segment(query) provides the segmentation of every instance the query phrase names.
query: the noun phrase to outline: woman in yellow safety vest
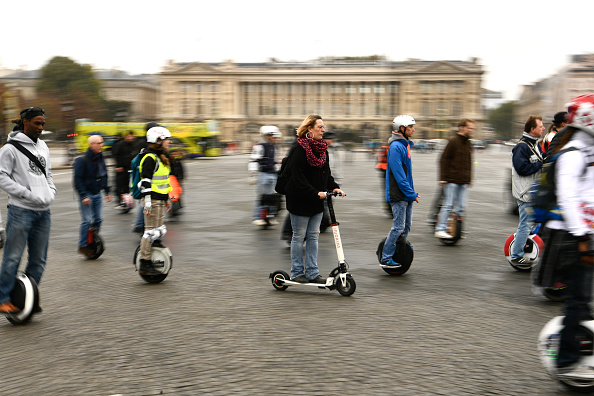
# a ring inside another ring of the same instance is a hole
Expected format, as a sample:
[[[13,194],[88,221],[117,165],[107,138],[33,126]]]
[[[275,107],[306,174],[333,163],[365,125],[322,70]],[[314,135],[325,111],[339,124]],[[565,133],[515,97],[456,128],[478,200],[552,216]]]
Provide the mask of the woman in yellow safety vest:
[[[166,234],[166,228],[164,224],[165,211],[169,209],[169,193],[172,189],[169,182],[170,164],[167,154],[171,134],[165,127],[157,126],[150,128],[147,132],[147,139],[148,147],[139,167],[140,179],[141,203],[144,209],[145,222],[144,233],[140,245],[140,266],[139,273],[145,275],[157,275],[162,273],[154,267],[151,258],[151,246],[161,246],[160,239]]]

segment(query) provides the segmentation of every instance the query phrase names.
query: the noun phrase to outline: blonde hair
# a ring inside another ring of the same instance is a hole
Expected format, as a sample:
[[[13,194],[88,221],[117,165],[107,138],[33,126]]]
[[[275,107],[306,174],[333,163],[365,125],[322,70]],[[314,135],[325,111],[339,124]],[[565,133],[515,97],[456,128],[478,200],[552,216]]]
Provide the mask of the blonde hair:
[[[313,128],[318,120],[320,120],[323,118],[319,115],[308,115],[304,120],[301,125],[298,129],[297,132],[297,136],[300,137],[304,137],[304,135],[308,132],[308,128],[311,127]]]

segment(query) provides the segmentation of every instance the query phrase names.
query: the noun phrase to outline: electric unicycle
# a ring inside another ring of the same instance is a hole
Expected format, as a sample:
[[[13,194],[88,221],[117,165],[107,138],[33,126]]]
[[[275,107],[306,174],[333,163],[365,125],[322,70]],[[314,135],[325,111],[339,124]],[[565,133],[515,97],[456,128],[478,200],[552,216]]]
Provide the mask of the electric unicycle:
[[[11,301],[20,311],[14,314],[6,314],[8,321],[14,325],[22,325],[28,323],[39,306],[39,293],[37,285],[33,278],[26,274],[19,271],[15,280],[14,288],[10,295]]]
[[[87,243],[91,250],[91,252],[85,256],[88,260],[95,260],[100,257],[103,253],[105,249],[103,240],[99,234],[99,230],[93,226],[89,228],[87,239]]]
[[[151,260],[155,269],[162,273],[153,275],[139,274],[142,279],[149,283],[158,283],[164,280],[167,276],[172,266],[172,252],[158,241],[154,241],[151,250]],[[133,262],[137,271],[140,271],[140,246],[138,246],[135,251],[134,255]]]
[[[538,227],[537,229],[528,236],[524,249],[524,258],[527,259],[527,263],[521,264],[513,263],[511,255],[512,248],[515,242],[515,233],[508,237],[504,245],[504,253],[510,265],[518,271],[530,271],[536,264],[544,250],[544,243],[538,234],[536,234]]]
[[[413,245],[408,242],[404,237],[400,237],[397,241],[396,253],[395,252],[392,260],[400,264],[400,266],[391,266],[382,264],[381,259],[382,259],[383,249],[387,238],[383,238],[380,242],[377,248],[376,253],[380,267],[387,273],[391,275],[402,275],[408,271],[414,258]]]
[[[449,246],[455,245],[462,237],[462,226],[463,220],[462,216],[452,212],[448,218],[446,224],[446,232],[453,237],[451,238],[438,238],[440,241],[442,243]]]
[[[538,339],[538,351],[542,362],[549,374],[563,385],[572,390],[583,392],[590,392],[594,391],[594,380],[579,379],[577,378],[560,377],[557,373],[557,366],[556,366],[559,348],[560,337],[560,333],[563,328],[563,316],[558,316],[549,321],[540,332]],[[580,344],[581,363],[588,366],[594,366],[594,355],[593,351],[594,335],[594,321],[581,321],[577,336]]]

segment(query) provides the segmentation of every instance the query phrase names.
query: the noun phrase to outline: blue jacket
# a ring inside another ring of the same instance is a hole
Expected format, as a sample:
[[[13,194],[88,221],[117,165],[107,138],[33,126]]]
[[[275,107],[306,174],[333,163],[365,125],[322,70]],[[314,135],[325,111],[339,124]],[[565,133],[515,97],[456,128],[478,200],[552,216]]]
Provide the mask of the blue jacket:
[[[89,149],[85,153],[75,159],[73,166],[74,170],[74,184],[81,200],[89,196],[99,194],[103,189],[107,195],[110,190],[108,184],[108,178],[107,169],[102,154],[103,153],[95,154]]]
[[[400,134],[393,133],[389,141],[390,145],[388,150],[386,176],[386,198],[388,202],[397,202],[402,201],[413,202],[419,194],[414,191],[414,187],[412,173],[412,166],[410,150],[414,144]]]

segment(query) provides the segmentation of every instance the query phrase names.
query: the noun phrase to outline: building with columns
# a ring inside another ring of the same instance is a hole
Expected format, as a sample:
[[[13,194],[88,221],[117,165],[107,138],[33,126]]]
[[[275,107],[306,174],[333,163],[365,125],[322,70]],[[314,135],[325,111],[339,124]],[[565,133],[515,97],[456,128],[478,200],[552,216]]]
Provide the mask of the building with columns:
[[[416,138],[446,138],[456,129],[460,118],[471,118],[477,121],[477,131],[481,131],[481,125],[484,121],[481,108],[481,85],[483,69],[476,59],[468,61],[432,61],[410,60],[402,62],[393,62],[381,57],[361,58],[322,58],[312,62],[289,63],[272,60],[265,63],[236,63],[229,61],[222,63],[175,63],[170,61],[157,76],[161,90],[158,119],[163,122],[195,122],[211,119],[218,120],[223,140],[252,141],[257,138],[257,131],[261,125],[276,125],[287,135],[292,136],[294,130],[308,114],[320,114],[324,118],[327,128],[345,136],[352,135],[384,139],[390,135],[392,118],[400,114],[409,114],[417,120]]]

